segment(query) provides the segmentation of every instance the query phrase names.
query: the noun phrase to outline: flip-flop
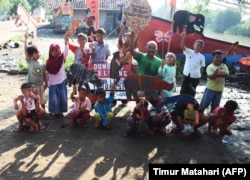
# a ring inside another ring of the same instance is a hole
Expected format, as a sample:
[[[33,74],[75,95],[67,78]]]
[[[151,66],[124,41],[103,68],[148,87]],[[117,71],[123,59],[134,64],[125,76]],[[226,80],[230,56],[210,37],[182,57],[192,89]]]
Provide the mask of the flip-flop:
[[[15,127],[13,130],[13,132],[19,132],[23,129],[23,125],[22,127],[17,126],[19,127]]]
[[[40,127],[39,128],[40,130],[44,130],[46,128],[44,124],[42,123],[40,123]]]

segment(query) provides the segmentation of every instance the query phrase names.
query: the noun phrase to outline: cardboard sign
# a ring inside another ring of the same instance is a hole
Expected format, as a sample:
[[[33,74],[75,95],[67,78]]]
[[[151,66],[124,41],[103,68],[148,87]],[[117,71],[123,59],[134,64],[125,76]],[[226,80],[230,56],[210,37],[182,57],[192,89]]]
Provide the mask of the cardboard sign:
[[[98,64],[90,64],[89,63],[88,68],[95,71],[98,77],[102,80],[103,84],[103,88],[106,90],[110,90],[111,89],[111,85],[114,83],[114,79],[111,79],[110,76],[110,64],[106,64],[100,63]],[[124,83],[123,82],[126,77],[131,73],[130,67],[128,65],[124,65],[122,69],[119,72],[120,78],[121,78],[119,82],[119,87],[116,88],[116,90],[120,90],[125,91]],[[89,84],[92,90],[96,88],[91,84]]]
[[[124,21],[126,21],[126,24],[127,26],[133,28],[131,29],[135,29],[137,28],[141,30],[142,29],[149,24],[149,23],[151,19],[151,14],[152,10],[150,4],[149,6],[148,0],[132,0],[129,4],[124,10]]]

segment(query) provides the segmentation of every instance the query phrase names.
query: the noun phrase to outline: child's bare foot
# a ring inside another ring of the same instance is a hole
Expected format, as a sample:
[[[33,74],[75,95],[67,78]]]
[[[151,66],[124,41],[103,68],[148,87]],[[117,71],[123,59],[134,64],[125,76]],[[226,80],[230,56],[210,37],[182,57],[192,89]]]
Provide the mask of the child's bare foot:
[[[154,134],[153,130],[148,130],[148,134],[151,136],[155,135]]]
[[[23,126],[24,125],[19,125],[13,129],[13,132],[20,132],[22,130]]]
[[[29,131],[30,132],[34,132],[35,131],[35,127],[34,126],[30,126]]]
[[[87,128],[89,126],[87,124],[83,124],[82,126],[83,128]]]
[[[226,131],[221,131],[221,134],[226,135],[232,135],[232,132],[229,130],[224,130]]]
[[[171,132],[174,133],[180,132],[182,129],[177,127],[175,128],[173,128]]]
[[[210,135],[211,131],[210,133],[210,130],[206,130],[204,133],[207,135]]]
[[[37,123],[35,126],[35,129],[38,133],[39,129],[39,125]]]
[[[108,125],[104,127],[108,130],[111,130],[113,128],[109,125]]]

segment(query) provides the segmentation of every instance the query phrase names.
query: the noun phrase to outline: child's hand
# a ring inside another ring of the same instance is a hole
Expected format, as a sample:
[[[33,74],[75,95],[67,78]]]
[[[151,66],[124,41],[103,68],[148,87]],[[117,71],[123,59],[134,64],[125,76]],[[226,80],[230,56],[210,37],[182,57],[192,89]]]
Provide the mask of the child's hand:
[[[144,103],[144,102],[143,98],[142,100],[139,101],[141,102],[139,102],[142,107]]]
[[[120,25],[120,29],[121,31],[124,30],[124,24],[122,22]]]
[[[182,38],[185,38],[186,37],[186,33],[184,32],[182,32],[181,35]]]
[[[69,34],[66,32],[64,35],[65,44],[66,43],[70,42],[69,41]]]
[[[25,32],[24,36],[25,40],[26,42],[28,38],[29,37],[28,32]]]
[[[94,46],[92,41],[90,44],[89,42],[89,48],[92,48],[93,50]]]

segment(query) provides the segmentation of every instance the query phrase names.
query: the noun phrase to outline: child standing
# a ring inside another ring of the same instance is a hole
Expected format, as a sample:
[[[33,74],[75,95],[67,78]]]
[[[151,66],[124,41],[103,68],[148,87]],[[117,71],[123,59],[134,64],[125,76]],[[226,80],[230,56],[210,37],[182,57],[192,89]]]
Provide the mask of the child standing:
[[[85,45],[88,41],[88,40],[87,36],[83,33],[79,33],[77,37],[77,41],[79,45],[79,46],[74,45],[70,43],[69,44],[68,37],[66,40],[69,46],[69,48],[75,55],[74,59],[74,63],[79,64],[84,64],[86,68],[88,65],[91,53],[92,53],[92,49],[90,48],[85,47]],[[74,100],[74,95],[76,95],[77,91],[77,82],[75,79],[73,82],[73,90],[71,94],[71,98],[73,102]],[[66,35],[67,37],[67,34]]]
[[[64,65],[68,52],[68,48],[67,41],[66,42],[67,37],[65,37],[65,48],[63,53],[62,53],[59,45],[57,44],[51,44],[49,50],[49,57],[46,63],[47,76],[49,88],[49,112],[53,114],[56,118],[62,118],[63,116],[63,112],[67,112],[68,105],[67,100],[67,93],[66,78],[66,74],[65,70]]]
[[[149,128],[147,124],[148,119],[150,115],[148,109],[148,101],[143,99],[141,99],[139,103],[136,106],[133,111],[132,115],[130,116],[126,119],[127,123],[125,132],[123,134],[124,137],[127,137],[132,130],[136,130],[142,137],[146,131],[147,132],[151,135],[153,135],[153,132],[149,131]]]
[[[82,127],[87,127],[87,122],[90,118],[90,113],[92,105],[90,100],[87,96],[87,91],[85,87],[79,87],[78,92],[78,96],[76,96],[74,97],[75,101],[74,107],[72,111],[70,112],[71,128],[75,128],[77,123],[77,119],[81,117]]]
[[[193,86],[196,91],[196,88],[199,83],[199,81],[204,70],[205,64],[205,59],[204,55],[201,54],[201,52],[204,47],[204,41],[200,40],[196,40],[194,43],[194,50],[190,49],[185,46],[185,41],[186,33],[182,31],[181,36],[182,37],[180,45],[182,49],[185,56],[186,56],[183,72],[184,76],[184,80],[183,80],[180,92],[180,94],[184,94],[182,92],[184,87],[188,85],[189,85]]]
[[[25,83],[21,85],[21,87],[22,95],[20,95],[14,99],[14,106],[15,110],[18,110],[18,106],[17,102],[20,101],[22,106],[22,110],[21,111],[24,116],[25,114],[25,118],[20,119],[19,122],[19,126],[13,131],[21,131],[21,130],[23,127],[23,121],[27,124],[28,124],[34,127],[35,129],[35,131],[39,131],[39,126],[37,120],[37,113],[39,110],[39,96],[36,95],[32,93],[32,85],[29,83]]]
[[[27,81],[28,83],[32,83],[34,84],[37,91],[36,95],[39,95],[40,99],[40,103],[43,109],[45,110],[46,99],[45,95],[45,91],[48,85],[47,82],[46,73],[46,69],[45,64],[41,58],[40,60],[40,55],[38,50],[36,46],[33,45],[28,47],[27,44],[28,35],[26,32],[25,37],[25,39],[24,48],[26,60],[28,64],[28,68]]]
[[[235,110],[238,108],[238,104],[236,101],[232,100],[228,100],[225,104],[224,107],[216,107],[212,112],[209,117],[208,122],[208,127],[206,131],[205,132],[206,134],[210,134],[211,133],[211,129],[213,129],[215,134],[216,135],[217,135],[219,131],[222,134],[232,135],[232,133],[230,130],[230,125],[236,121],[236,118],[234,114]]]
[[[110,55],[110,52],[108,44],[104,42],[104,38],[106,35],[106,31],[102,28],[100,28],[96,30],[96,41],[90,44],[90,48],[92,48],[91,60],[91,63],[107,63],[107,60]]]
[[[111,88],[110,96],[107,99],[106,97],[106,93],[104,89],[102,88],[97,89],[96,92],[96,103],[94,107],[95,111],[96,112],[94,116],[95,122],[95,128],[98,128],[101,124],[107,129],[112,129],[111,124],[111,122],[114,118],[115,117],[112,111],[112,104],[114,101],[114,93],[115,85],[113,84]]]
[[[208,107],[211,103],[211,112],[217,107],[221,104],[220,103],[223,91],[225,84],[225,78],[229,75],[229,71],[227,66],[223,63],[221,62],[222,60],[222,51],[218,50],[215,50],[212,54],[213,61],[206,69],[207,77],[207,81],[205,90],[202,99],[201,98],[200,108],[202,111]]]
[[[165,56],[165,60],[162,61],[162,64],[158,71],[159,75],[163,78],[163,80],[171,84],[174,83],[174,85],[173,89],[169,91],[167,90],[162,90],[161,93],[161,98],[164,99],[167,97],[169,97],[173,96],[173,90],[176,86],[176,69],[175,65],[176,57],[174,53],[170,52],[168,52]]]

